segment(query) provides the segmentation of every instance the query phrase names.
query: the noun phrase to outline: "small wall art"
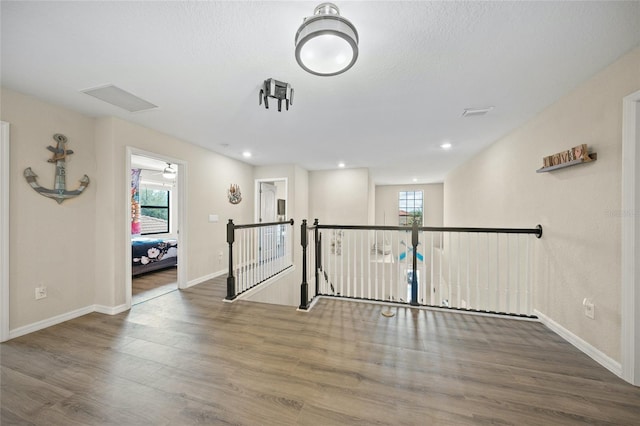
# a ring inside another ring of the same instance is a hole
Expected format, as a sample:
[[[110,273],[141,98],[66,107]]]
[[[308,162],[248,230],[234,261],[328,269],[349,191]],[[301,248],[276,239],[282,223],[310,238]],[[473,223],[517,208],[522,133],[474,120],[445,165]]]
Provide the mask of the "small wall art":
[[[25,178],[29,184],[35,191],[44,196],[55,199],[59,205],[65,200],[78,196],[84,191],[89,184],[89,177],[85,174],[80,181],[80,185],[78,189],[70,191],[66,189],[66,160],[67,156],[73,154],[72,150],[66,149],[67,137],[61,134],[54,134],[53,138],[56,142],[56,146],[48,146],[47,149],[53,153],[52,158],[46,161],[55,164],[55,172],[54,189],[50,189],[40,186],[37,180],[37,175],[32,171],[31,167],[26,168],[23,173]]]
[[[227,191],[228,195],[229,202],[232,204],[238,204],[242,201],[242,197],[239,185],[235,184],[231,184],[229,190]]]

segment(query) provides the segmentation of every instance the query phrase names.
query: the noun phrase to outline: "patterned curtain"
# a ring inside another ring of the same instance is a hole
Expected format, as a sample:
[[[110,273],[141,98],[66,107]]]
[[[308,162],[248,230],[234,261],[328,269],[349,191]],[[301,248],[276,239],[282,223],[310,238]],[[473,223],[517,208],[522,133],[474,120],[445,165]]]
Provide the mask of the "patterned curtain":
[[[141,231],[140,214],[140,192],[139,194],[140,175],[141,169],[132,169],[131,172],[131,233],[133,236],[140,235]]]

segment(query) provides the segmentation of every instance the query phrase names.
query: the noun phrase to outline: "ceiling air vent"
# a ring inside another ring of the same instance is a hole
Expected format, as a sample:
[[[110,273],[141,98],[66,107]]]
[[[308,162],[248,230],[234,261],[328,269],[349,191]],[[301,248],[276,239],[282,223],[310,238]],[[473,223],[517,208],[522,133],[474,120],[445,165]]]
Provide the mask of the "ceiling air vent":
[[[468,108],[464,109],[462,116],[464,117],[475,116],[481,116],[486,114],[495,108],[492,106],[488,106],[490,107],[476,108]]]
[[[157,108],[157,106],[128,92],[113,85],[108,85],[84,90],[80,91],[103,101],[131,112],[137,112]]]

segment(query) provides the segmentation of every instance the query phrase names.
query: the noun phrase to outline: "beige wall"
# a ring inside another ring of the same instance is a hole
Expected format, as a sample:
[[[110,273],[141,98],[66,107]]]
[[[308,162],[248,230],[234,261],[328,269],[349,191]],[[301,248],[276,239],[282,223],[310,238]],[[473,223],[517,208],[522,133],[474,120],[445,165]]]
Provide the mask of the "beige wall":
[[[621,240],[620,212],[621,204],[621,140],[622,98],[640,88],[640,49],[636,49],[579,86],[524,125],[494,144],[447,176],[444,185],[445,226],[531,227],[539,223],[544,226],[544,238],[535,242],[534,265],[532,276],[534,284],[534,308],[615,360],[620,360],[620,314],[621,280],[620,272]],[[548,173],[536,174],[543,157],[584,143],[598,154],[598,160],[592,164],[580,165]],[[591,297],[595,305],[595,321],[584,316],[582,302],[585,297]]]
[[[398,218],[399,204],[398,193],[401,191],[423,191],[424,203],[424,226],[443,226],[443,196],[444,192],[442,183],[437,184],[393,185],[382,185],[376,187],[375,195],[375,225],[399,226],[399,216]]]
[[[359,168],[355,169],[320,171],[309,171],[309,207],[310,223],[317,217],[321,224],[360,225],[367,225],[369,216],[368,212],[369,200],[369,169]]]
[[[298,166],[294,166],[295,179],[293,197],[293,204],[295,207],[296,218],[304,219],[305,217],[311,223],[314,221],[309,216],[309,172],[306,170]],[[299,221],[295,222],[299,224]]]
[[[187,255],[186,274],[189,282],[227,269],[226,221],[230,218],[246,223],[253,221],[253,167],[217,154],[180,140],[115,118],[94,119],[13,91],[2,88],[2,120],[11,124],[10,243],[10,330],[97,304],[114,308],[125,303],[126,264],[131,261],[123,254],[128,241],[127,187],[129,174],[126,170],[126,146],[185,161],[187,177]],[[69,139],[69,148],[74,150],[68,161],[67,187],[74,190],[83,174],[90,176],[91,182],[84,194],[59,204],[38,194],[27,184],[22,174],[29,165],[39,176],[40,185],[53,188],[54,167],[45,160],[51,157],[46,145],[53,144],[53,133],[64,133]],[[232,183],[241,185],[244,200],[238,205],[229,204],[226,191]],[[49,297],[37,301],[33,298],[37,285],[46,285]],[[219,214],[220,223],[208,223],[208,214]],[[218,256],[221,251],[224,255],[221,261]]]
[[[96,158],[94,147],[94,120],[79,114],[3,88],[1,94],[2,120],[9,122],[11,127],[10,178],[10,307],[10,330],[91,305],[94,299],[95,235],[96,196],[98,188]],[[56,144],[52,138],[55,133],[61,133],[68,137],[67,148],[75,152],[67,158],[67,189],[78,189],[80,179],[86,173],[91,180],[89,187],[79,196],[59,204],[54,200],[40,195],[31,188],[23,176],[24,169],[30,167],[38,176],[39,184],[47,188],[54,188],[55,166],[47,161],[53,155],[45,147]],[[34,300],[35,286],[47,286],[47,299]]]
[[[286,195],[287,205],[287,212],[288,220],[292,218],[297,219],[295,210],[295,206],[290,204],[290,200],[292,200],[294,195],[295,181],[295,166],[291,165],[277,165],[275,166],[257,166],[253,168],[253,176],[255,180],[274,179],[274,180],[285,179],[287,180],[287,191]],[[254,222],[259,211],[259,205],[255,204],[256,211],[252,223]],[[277,189],[279,194],[280,189]],[[278,194],[277,197],[281,198]]]
[[[253,221],[254,196],[252,166],[220,155],[167,135],[115,118],[107,118],[107,130],[109,139],[105,144],[111,152],[112,162],[103,166],[107,189],[104,199],[100,194],[99,201],[106,205],[111,205],[114,211],[113,219],[98,227],[98,241],[112,240],[115,248],[114,272],[104,271],[96,276],[98,288],[113,288],[113,304],[118,305],[125,302],[124,267],[126,260],[118,248],[127,245],[128,218],[126,214],[126,197],[121,196],[127,187],[129,173],[125,169],[126,146],[181,160],[185,164],[187,187],[186,195],[187,211],[187,280],[192,281],[219,271],[225,270],[227,266],[226,222],[232,217],[236,223],[249,223]],[[243,198],[241,203],[235,205],[228,203],[227,190],[231,184],[239,184]],[[208,223],[208,214],[217,214],[220,219],[218,223]],[[224,255],[221,261],[218,255],[221,251]]]
[[[372,176],[369,176],[369,180],[368,199],[369,203],[368,204],[368,218],[367,225],[375,225],[376,201],[376,186]]]

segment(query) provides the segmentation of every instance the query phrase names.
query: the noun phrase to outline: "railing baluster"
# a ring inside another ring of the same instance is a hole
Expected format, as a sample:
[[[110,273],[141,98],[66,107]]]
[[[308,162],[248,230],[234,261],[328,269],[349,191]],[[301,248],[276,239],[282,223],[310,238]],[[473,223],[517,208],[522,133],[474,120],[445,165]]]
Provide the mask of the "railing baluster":
[[[500,266],[499,239],[500,234],[496,234],[496,292],[495,290],[496,296],[496,302],[495,311],[500,313],[500,271],[499,264]]]
[[[490,238],[488,232],[486,235],[487,244],[486,257],[487,259],[485,263],[486,267],[486,282],[485,286],[486,302],[487,310],[491,310],[491,305],[490,282],[490,260],[489,256],[490,250]]]
[[[350,259],[351,249],[350,245],[351,235],[351,231],[344,231],[345,238],[346,242],[345,246],[346,250],[346,264],[347,274],[346,272],[347,278],[347,296],[353,296],[351,286],[350,263]],[[344,257],[344,251],[343,254]]]
[[[379,251],[378,242],[378,233],[376,230],[374,233],[375,245],[376,249],[375,254],[375,283],[374,287],[375,297],[376,300],[380,300],[378,294],[379,283],[378,280],[378,268],[379,270],[378,263],[378,255]]]
[[[364,279],[365,273],[364,269],[365,247],[365,243],[364,232],[368,232],[366,231],[361,231],[359,235],[360,237],[360,254],[361,252],[360,258],[361,262],[360,269],[360,293],[363,298],[365,297],[364,288]]]
[[[525,304],[526,314],[530,315],[532,312],[530,302],[530,282],[529,271],[530,253],[529,249],[530,245],[530,238],[526,238],[526,251],[525,274]]]
[[[442,266],[444,246],[444,241],[443,232],[440,232],[439,267],[439,282],[438,299],[439,297],[438,305],[442,307],[443,297],[443,291],[442,287],[443,275],[443,270]]]
[[[516,293],[516,313],[521,314],[520,291],[520,236],[516,234]]]
[[[434,272],[435,268],[434,257],[435,248],[434,243],[434,233],[430,231],[430,237],[431,235],[430,242],[430,277],[429,292],[429,296],[428,301],[429,299],[431,305],[436,305],[435,297],[435,293]]]
[[[456,266],[457,274],[456,286],[457,290],[457,303],[456,307],[461,308],[461,285],[460,281],[461,267],[460,263],[462,258],[461,251],[461,237],[460,233],[456,233],[458,245],[457,246],[457,256],[456,254],[457,262],[457,268]]]
[[[475,303],[476,308],[480,308],[480,286],[479,282],[480,272],[480,246],[479,241],[480,237],[480,233],[477,233],[476,236],[476,278],[475,293],[476,291],[476,305]]]
[[[512,281],[510,275],[511,265],[511,261],[510,240],[509,235],[506,235],[506,257],[507,255],[506,264],[506,273],[505,296],[505,301],[506,305],[505,312],[510,312],[510,289]]]
[[[452,252],[451,237],[451,233],[449,233],[448,236],[447,254],[449,259],[448,260],[448,275],[447,279],[448,293],[448,305],[451,306],[452,302],[452,282],[451,278],[452,270],[451,272],[452,262]]]
[[[357,263],[358,245],[357,243],[358,231],[353,230],[352,233],[352,243],[354,253],[352,257],[353,259],[353,292],[354,296],[359,297],[363,296],[358,292],[357,277]]]
[[[471,247],[470,234],[467,234],[467,308],[471,308],[473,304],[471,301]]]

